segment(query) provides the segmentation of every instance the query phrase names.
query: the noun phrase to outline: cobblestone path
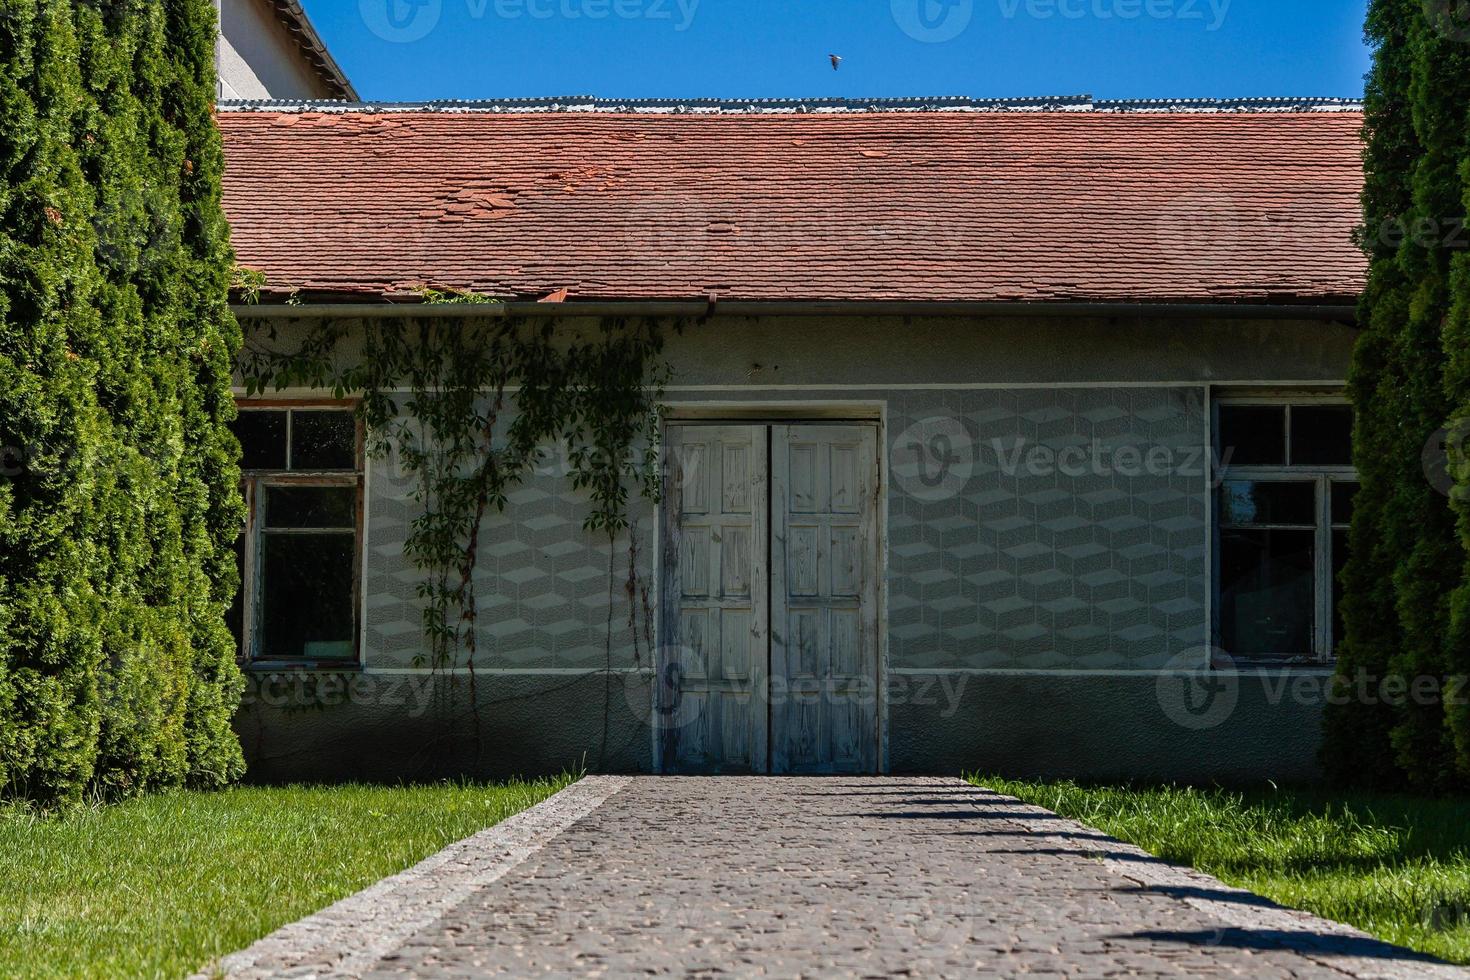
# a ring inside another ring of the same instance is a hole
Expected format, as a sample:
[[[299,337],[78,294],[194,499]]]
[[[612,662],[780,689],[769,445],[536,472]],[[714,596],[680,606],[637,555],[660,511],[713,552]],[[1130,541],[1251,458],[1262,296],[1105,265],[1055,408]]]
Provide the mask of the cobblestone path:
[[[932,778],[647,778],[605,784],[606,796],[489,882],[466,890],[420,926],[365,962],[292,956],[289,945],[231,975],[430,977],[577,975],[1164,977],[1470,977],[1339,925],[1289,911],[1203,875],[1170,866],[1088,828],[956,780]],[[335,921],[402,921],[387,888],[374,907]]]

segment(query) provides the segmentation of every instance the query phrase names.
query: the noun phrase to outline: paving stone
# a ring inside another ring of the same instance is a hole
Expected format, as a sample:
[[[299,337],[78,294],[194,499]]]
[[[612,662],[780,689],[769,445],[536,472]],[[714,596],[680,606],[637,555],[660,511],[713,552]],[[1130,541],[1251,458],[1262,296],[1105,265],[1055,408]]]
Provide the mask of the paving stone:
[[[580,975],[895,976],[1114,977],[1470,977],[1337,924],[1287,910],[1192,871],[1172,867],[1086,827],[956,780],[925,778],[645,778],[632,779],[509,870],[462,898],[362,972],[374,978]]]

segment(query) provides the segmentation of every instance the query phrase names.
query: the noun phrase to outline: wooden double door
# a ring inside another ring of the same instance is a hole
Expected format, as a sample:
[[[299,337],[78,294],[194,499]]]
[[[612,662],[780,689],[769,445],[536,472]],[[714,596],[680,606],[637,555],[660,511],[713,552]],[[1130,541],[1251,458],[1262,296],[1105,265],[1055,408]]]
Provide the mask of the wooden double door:
[[[679,424],[667,428],[665,495],[662,508],[661,591],[657,707],[660,767],[669,772],[871,773],[879,769],[879,613],[880,577],[878,429],[875,424]]]

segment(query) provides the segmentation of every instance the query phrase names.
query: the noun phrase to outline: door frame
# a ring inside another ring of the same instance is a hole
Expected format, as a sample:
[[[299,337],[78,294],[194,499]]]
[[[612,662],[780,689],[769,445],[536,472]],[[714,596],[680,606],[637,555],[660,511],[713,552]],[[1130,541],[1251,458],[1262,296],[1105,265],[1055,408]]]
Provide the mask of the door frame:
[[[878,499],[876,519],[878,576],[877,621],[877,770],[881,775],[890,772],[889,739],[889,696],[888,575],[889,561],[888,538],[889,497],[888,460],[888,402],[846,400],[842,401],[794,401],[770,402],[726,401],[671,402],[666,405],[659,433],[660,459],[666,452],[668,427],[682,425],[856,424],[877,427],[877,461]],[[657,698],[658,658],[663,647],[662,606],[665,600],[663,566],[665,516],[662,502],[655,509],[652,576],[658,587],[652,590],[654,642],[653,651],[654,687],[650,694]],[[663,772],[663,740],[657,726],[650,726],[650,749],[653,772]]]

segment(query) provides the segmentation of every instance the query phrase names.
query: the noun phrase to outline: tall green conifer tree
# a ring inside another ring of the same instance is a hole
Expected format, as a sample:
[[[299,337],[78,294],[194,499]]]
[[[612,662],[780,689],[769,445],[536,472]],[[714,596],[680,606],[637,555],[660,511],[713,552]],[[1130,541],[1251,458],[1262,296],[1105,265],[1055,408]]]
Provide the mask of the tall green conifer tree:
[[[1447,488],[1425,471],[1425,453],[1465,399],[1456,363],[1464,346],[1451,323],[1452,282],[1463,278],[1464,164],[1470,137],[1470,24],[1459,24],[1455,6],[1412,0],[1375,0],[1369,11],[1368,34],[1378,47],[1368,89],[1364,244],[1372,265],[1360,313],[1364,331],[1356,350],[1350,388],[1358,412],[1355,457],[1363,482],[1354,517],[1351,558],[1344,574],[1346,636],[1340,664],[1338,704],[1329,709],[1324,757],[1329,769],[1341,776],[1438,792],[1458,786],[1457,752],[1445,694],[1455,692],[1456,664],[1465,660],[1451,615],[1451,599],[1465,579],[1466,559]],[[1360,673],[1372,682],[1365,691],[1354,684]],[[1398,682],[1383,700],[1385,678]]]
[[[89,788],[116,795],[176,784],[216,785],[238,776],[243,764],[229,722],[241,683],[222,615],[237,585],[229,550],[241,521],[229,377],[240,339],[226,303],[231,259],[218,190],[223,161],[213,119],[215,16],[210,0],[9,0],[0,16],[0,284],[0,569],[0,791],[47,800],[73,798]]]
[[[1460,192],[1458,228],[1451,229],[1459,241],[1453,242],[1449,274],[1451,306],[1444,333],[1447,356],[1446,387],[1453,410],[1449,439],[1455,483],[1452,501],[1458,518],[1458,531],[1466,561],[1460,572],[1460,582],[1451,600],[1451,620],[1445,661],[1450,677],[1448,717],[1455,752],[1460,786],[1470,786],[1470,461],[1465,452],[1470,449],[1470,219],[1470,164],[1470,105],[1460,104],[1458,122],[1461,134],[1457,174]],[[1470,55],[1470,12],[1462,8],[1461,23],[1447,25],[1461,45],[1456,62],[1462,72]],[[1446,125],[1453,126],[1457,123],[1452,111]]]
[[[1411,32],[1420,12],[1418,0],[1379,0],[1370,7],[1365,33],[1377,52],[1365,89],[1365,181],[1361,243],[1370,261],[1369,278],[1360,306],[1361,331],[1350,372],[1349,389],[1355,408],[1355,463],[1363,485],[1355,501],[1355,518],[1350,535],[1350,556],[1344,571],[1343,615],[1346,634],[1339,646],[1338,689],[1326,717],[1325,769],[1338,780],[1383,785],[1402,781],[1391,745],[1396,713],[1385,703],[1367,703],[1358,690],[1360,678],[1375,684],[1388,675],[1390,659],[1402,643],[1392,579],[1398,557],[1388,543],[1410,535],[1407,519],[1389,505],[1403,465],[1398,409],[1404,380],[1398,347],[1400,328],[1407,318],[1408,282],[1399,265],[1397,233],[1412,204],[1410,172],[1420,152],[1409,101],[1412,60]]]
[[[1446,388],[1445,322],[1450,306],[1451,229],[1462,210],[1463,195],[1458,171],[1468,135],[1464,123],[1470,100],[1470,65],[1464,40],[1437,20],[1432,9],[1416,22],[1410,95],[1415,131],[1422,148],[1411,174],[1413,199],[1398,260],[1409,283],[1409,307],[1399,345],[1405,379],[1400,417],[1407,447],[1398,454],[1407,461],[1391,505],[1413,523],[1411,536],[1399,543],[1400,557],[1394,576],[1403,641],[1394,663],[1411,680],[1443,677],[1448,673],[1449,597],[1457,585],[1464,559],[1446,494],[1412,463],[1450,418],[1451,404]],[[1445,789],[1453,773],[1453,750],[1441,699],[1409,697],[1393,734],[1398,764],[1416,789]]]

